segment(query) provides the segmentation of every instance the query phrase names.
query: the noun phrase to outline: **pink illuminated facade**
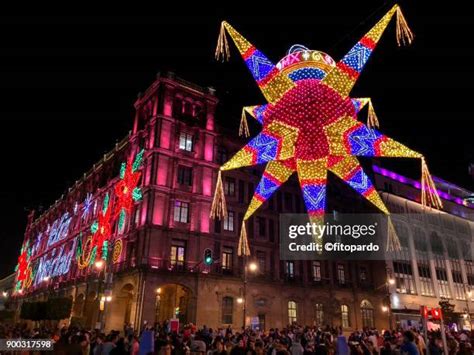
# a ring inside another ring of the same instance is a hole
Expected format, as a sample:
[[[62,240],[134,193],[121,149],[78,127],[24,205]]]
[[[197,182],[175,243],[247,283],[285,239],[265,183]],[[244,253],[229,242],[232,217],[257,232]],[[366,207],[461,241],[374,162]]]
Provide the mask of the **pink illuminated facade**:
[[[212,89],[200,87],[169,74],[159,77],[135,103],[136,113],[131,133],[98,163],[45,213],[37,218],[30,216],[17,275],[15,296],[17,301],[42,299],[55,295],[70,296],[73,300],[72,320],[93,328],[101,319],[106,329],[123,329],[124,323],[132,323],[137,330],[146,323],[160,322],[176,317],[183,323],[188,322],[215,327],[257,325],[263,328],[282,327],[293,321],[303,324],[325,324],[340,325],[347,330],[369,326],[387,328],[389,319],[386,309],[388,294],[379,286],[385,284],[387,266],[384,262],[279,261],[278,215],[285,212],[304,213],[304,206],[296,181],[290,180],[248,223],[248,232],[253,261],[258,265],[257,272],[249,276],[246,300],[247,316],[244,321],[241,303],[243,261],[237,255],[239,227],[261,172],[251,169],[229,172],[224,175],[223,182],[229,211],[227,219],[213,222],[209,215],[218,167],[244,144],[217,129],[214,117],[218,100]],[[108,209],[117,206],[116,186],[123,177],[121,166],[123,162],[135,163],[141,151],[142,160],[136,163],[133,172],[140,175],[132,209],[121,217],[106,219]],[[412,194],[410,183],[380,168],[376,175],[376,185],[382,188],[387,181]],[[331,208],[343,211],[356,197],[335,197]],[[211,250],[214,261],[211,266],[204,265],[203,258],[206,248]],[[102,259],[91,253],[93,245],[100,245]],[[102,239],[93,237],[107,230],[104,226],[111,229]],[[464,212],[470,211],[470,206],[461,206]],[[105,261],[99,265],[93,261]]]

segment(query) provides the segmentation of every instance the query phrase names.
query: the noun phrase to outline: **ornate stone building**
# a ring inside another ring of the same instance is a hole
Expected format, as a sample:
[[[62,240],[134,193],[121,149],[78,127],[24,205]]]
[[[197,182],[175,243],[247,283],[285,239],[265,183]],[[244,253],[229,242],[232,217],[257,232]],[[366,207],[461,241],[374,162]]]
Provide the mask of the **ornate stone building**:
[[[282,328],[289,323],[341,325],[347,330],[370,326],[386,328],[389,322],[387,279],[393,273],[397,278],[397,289],[401,294],[399,268],[382,262],[284,261],[279,259],[279,212],[304,213],[304,208],[296,180],[289,181],[247,224],[252,257],[247,262],[257,264],[256,270],[248,272],[244,301],[244,262],[236,255],[239,227],[261,172],[251,169],[226,173],[223,182],[229,210],[228,217],[222,221],[209,220],[209,214],[218,166],[242,146],[243,142],[216,126],[214,114],[218,100],[212,89],[200,87],[169,74],[159,77],[135,103],[136,113],[132,132],[98,163],[46,212],[37,218],[31,215],[25,235],[24,251],[28,250],[20,268],[24,277],[17,278],[15,297],[19,304],[26,300],[38,300],[57,295],[73,297],[72,319],[91,328],[105,323],[105,329],[123,329],[124,323],[133,323],[135,328],[176,317],[183,323],[191,322],[212,327],[243,326],[244,304],[246,308],[245,324],[267,329],[274,327]],[[120,164],[125,161],[132,162],[143,148],[143,159],[140,165],[139,196],[122,218],[112,219],[102,254],[109,254],[104,263],[94,263],[93,239],[87,239],[88,234],[102,233],[101,224],[109,204],[117,200],[117,184],[123,177]],[[336,181],[329,190],[329,210],[350,211],[356,207],[371,211],[371,207]],[[375,175],[377,184],[382,190],[385,183],[404,185],[379,173]],[[212,253],[213,265],[207,265],[203,260],[207,248]],[[402,199],[401,205],[411,205],[408,200]]]

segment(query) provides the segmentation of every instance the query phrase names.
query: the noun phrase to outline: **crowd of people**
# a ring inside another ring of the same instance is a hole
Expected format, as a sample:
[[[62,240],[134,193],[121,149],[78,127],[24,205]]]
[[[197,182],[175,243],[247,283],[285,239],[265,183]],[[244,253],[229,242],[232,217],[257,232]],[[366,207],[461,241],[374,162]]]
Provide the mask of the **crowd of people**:
[[[45,327],[31,329],[23,325],[0,325],[0,339],[12,339],[25,338],[54,340],[54,354],[101,355],[128,354],[132,355],[145,354],[180,355],[318,355],[390,355],[395,354],[422,355],[426,354],[435,355],[445,354],[440,331],[428,331],[428,342],[418,330],[397,330],[380,332],[374,329],[367,329],[346,335],[338,328],[328,327],[306,327],[294,325],[281,329],[272,329],[261,331],[257,329],[233,330],[229,327],[222,329],[212,329],[205,326],[198,328],[192,324],[186,325],[179,332],[172,331],[169,323],[146,326],[138,335],[131,325],[127,325],[120,331],[111,331],[107,335],[97,330],[88,330],[77,327],[62,327],[53,331]],[[460,355],[473,354],[474,332],[462,331],[446,331],[448,355]]]

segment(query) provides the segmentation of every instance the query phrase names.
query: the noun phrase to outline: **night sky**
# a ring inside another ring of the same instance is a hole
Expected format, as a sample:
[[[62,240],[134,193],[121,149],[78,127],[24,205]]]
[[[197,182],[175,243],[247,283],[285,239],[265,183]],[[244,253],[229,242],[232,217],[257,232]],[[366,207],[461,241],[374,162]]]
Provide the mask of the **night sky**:
[[[381,1],[347,2],[332,1],[310,16],[290,16],[290,8],[282,6],[280,15],[257,15],[253,16],[229,15],[236,11],[208,16],[158,16],[108,17],[104,16],[0,17],[0,148],[2,152],[0,182],[1,225],[0,232],[0,278],[13,271],[22,241],[28,209],[48,208],[107,151],[132,128],[134,99],[152,83],[158,71],[173,70],[178,76],[201,85],[215,87],[221,103],[217,119],[222,126],[237,127],[242,106],[260,104],[265,102],[233,45],[231,63],[216,63],[213,57],[220,21],[225,19],[276,63],[293,43],[328,52],[336,60],[340,59],[392,4],[388,2],[380,8]],[[394,21],[389,27],[352,92],[352,97],[372,97],[381,125],[381,131],[425,154],[433,174],[472,189],[473,181],[467,174],[468,164],[474,161],[473,117],[474,47],[474,18],[446,5],[414,6],[415,1],[400,2],[416,38],[411,47],[401,48],[396,47]]]

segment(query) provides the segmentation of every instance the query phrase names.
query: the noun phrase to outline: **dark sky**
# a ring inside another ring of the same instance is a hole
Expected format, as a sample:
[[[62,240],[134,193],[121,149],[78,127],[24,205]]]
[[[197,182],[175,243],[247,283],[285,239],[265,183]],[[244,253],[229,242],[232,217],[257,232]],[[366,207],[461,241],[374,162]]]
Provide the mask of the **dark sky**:
[[[224,125],[237,126],[242,105],[265,103],[246,68],[233,47],[231,62],[226,64],[215,63],[213,55],[220,22],[224,18],[276,63],[293,43],[298,43],[327,52],[337,60],[364,34],[389,7],[390,2],[378,9],[382,1],[346,2],[332,1],[312,11],[300,11],[313,15],[295,17],[286,5],[278,15],[270,15],[265,11],[247,11],[258,16],[230,15],[236,11],[208,16],[156,16],[110,17],[104,16],[0,17],[0,150],[3,154],[0,182],[0,221],[0,278],[13,271],[23,236],[28,208],[50,205],[96,161],[133,127],[133,104],[138,92],[143,91],[152,83],[157,71],[173,70],[181,77],[205,86],[214,86],[221,101],[217,119]],[[473,118],[474,46],[474,18],[447,4],[415,7],[416,0],[401,3],[408,21],[417,37],[409,48],[397,48],[392,23],[352,92],[352,96],[371,97],[380,120],[382,131],[426,155],[433,174],[471,188],[473,182],[467,175],[468,162],[474,162]]]

